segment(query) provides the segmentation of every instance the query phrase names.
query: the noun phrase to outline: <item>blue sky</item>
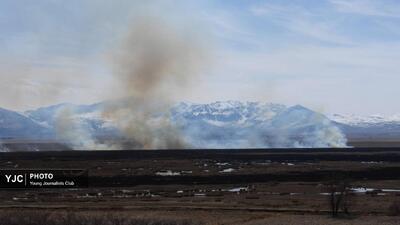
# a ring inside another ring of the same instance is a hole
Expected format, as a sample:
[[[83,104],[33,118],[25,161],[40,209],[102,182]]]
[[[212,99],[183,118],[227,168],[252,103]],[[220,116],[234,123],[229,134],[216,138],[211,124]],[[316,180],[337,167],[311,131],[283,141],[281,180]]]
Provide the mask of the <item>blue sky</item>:
[[[176,90],[176,100],[200,102],[234,99],[240,100],[276,102],[290,105],[301,104],[324,113],[367,114],[379,114],[388,115],[400,113],[400,104],[397,99],[400,94],[400,70],[399,66],[400,52],[400,2],[396,0],[288,0],[243,1],[235,0],[207,1],[161,0],[157,1],[105,0],[40,0],[36,1],[20,0],[2,0],[0,4],[0,106],[20,110],[62,102],[89,103],[107,99],[111,80],[108,57],[137,15],[149,14],[182,28],[182,32],[196,32],[212,54],[210,65],[206,65],[195,85],[185,95]]]

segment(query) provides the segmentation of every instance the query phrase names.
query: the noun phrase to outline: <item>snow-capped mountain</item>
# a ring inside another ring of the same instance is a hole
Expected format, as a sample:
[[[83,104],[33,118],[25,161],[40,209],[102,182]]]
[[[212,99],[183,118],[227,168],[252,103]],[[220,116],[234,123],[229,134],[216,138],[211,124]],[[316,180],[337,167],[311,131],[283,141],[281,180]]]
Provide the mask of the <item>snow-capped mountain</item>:
[[[354,126],[364,126],[364,127],[372,125],[388,123],[394,124],[392,123],[400,123],[400,114],[389,116],[375,115],[365,116],[349,115],[334,114],[329,116],[330,119],[338,123]]]
[[[79,115],[79,117],[83,119],[86,118],[91,120],[100,119],[99,112],[101,109],[101,103],[90,105],[76,105],[68,103],[59,104],[47,107],[42,107],[35,110],[31,110],[23,112],[22,114],[48,128],[54,127],[54,120],[57,113],[62,109],[67,108],[74,112],[75,115]]]
[[[253,102],[227,101],[219,101],[207,104],[199,104],[184,102],[174,105],[167,114],[172,124],[176,127],[180,134],[190,146],[206,148],[232,148],[273,147],[346,147],[346,138],[339,128],[347,129],[349,125],[333,122],[323,115],[299,105],[290,107],[280,104]],[[109,121],[104,118],[103,113],[104,107],[111,102],[102,102],[91,105],[83,105],[63,104],[45,107],[20,113],[14,112],[15,117],[5,116],[0,112],[0,121],[9,121],[6,123],[15,123],[14,119],[18,121],[22,130],[14,131],[9,129],[0,123],[0,138],[9,137],[19,138],[31,134],[32,139],[41,138],[45,139],[58,138],[57,130],[59,126],[56,122],[59,114],[67,108],[70,113],[67,121],[63,123],[68,125],[72,131],[69,135],[80,133],[79,137],[118,136],[122,133]],[[117,106],[124,106],[123,102],[113,102]]]
[[[365,116],[347,115],[343,115],[335,114],[328,117],[346,134],[349,139],[368,139],[372,140],[385,139],[400,139],[400,115],[386,116],[388,117],[377,115]]]
[[[251,102],[227,101],[224,102],[218,101],[213,103],[207,104],[180,103],[173,107],[171,111],[174,119],[178,118],[193,121],[203,121],[211,124],[217,126],[233,125],[252,126],[252,125],[270,120],[279,113],[285,110],[286,106],[278,104],[267,103]]]
[[[315,112],[299,105],[288,107],[280,104],[251,102],[225,101],[227,102],[216,102],[208,104],[195,104],[181,103],[172,109],[173,121],[181,125],[182,132],[188,140],[196,146],[206,146],[219,148],[227,147],[231,148],[238,147],[248,148],[255,147],[272,147],[276,148],[283,147],[342,147],[346,146],[346,141],[344,136],[339,129],[332,124],[330,120],[323,115]]]
[[[363,139],[400,138],[400,115],[388,117],[376,116],[361,117],[353,115],[347,116],[337,114],[326,116],[299,105],[289,107],[281,104],[253,102],[227,101],[218,101],[207,104],[201,104],[182,102],[171,107],[168,113],[156,113],[150,116],[157,122],[157,118],[167,118],[180,136],[193,147],[204,148],[218,148],[311,147],[346,147],[346,140]],[[101,102],[96,104],[88,105],[61,104],[23,112],[17,112],[0,108],[0,139],[39,139],[65,141],[72,139],[81,138],[78,142],[81,148],[86,146],[86,143],[95,143],[95,139],[100,137],[119,138],[124,137],[123,131],[112,121],[105,117],[105,109],[111,105],[113,109],[121,107],[135,107],[124,100],[112,102]],[[59,131],[68,129],[67,136],[60,135]],[[63,121],[60,122],[60,114],[63,114]],[[128,109],[128,116],[134,116]]]
[[[39,123],[34,121],[28,117],[24,115],[17,112],[0,108],[0,138],[12,138],[16,137],[21,138],[28,138],[39,139],[45,136],[49,137],[53,136],[51,130]]]

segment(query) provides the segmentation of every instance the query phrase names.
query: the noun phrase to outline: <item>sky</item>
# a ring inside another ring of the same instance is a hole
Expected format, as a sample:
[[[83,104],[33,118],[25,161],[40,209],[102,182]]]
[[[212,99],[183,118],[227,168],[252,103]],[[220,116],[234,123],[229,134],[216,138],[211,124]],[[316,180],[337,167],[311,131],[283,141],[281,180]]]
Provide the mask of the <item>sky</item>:
[[[187,92],[175,90],[176,100],[204,103],[221,100],[261,101],[291,105],[300,104],[323,113],[333,113],[367,115],[375,114],[390,115],[400,113],[400,87],[400,2],[396,0],[274,0],[256,1],[222,0],[218,1],[170,0],[137,1],[131,0],[72,0],[68,1],[58,0],[1,0],[0,7],[0,107],[20,111],[65,102],[80,104],[93,103],[107,99],[114,90],[110,86],[113,71],[110,67],[110,56],[137,16],[147,15],[175,25],[181,31],[196,34],[210,54],[210,60],[201,70],[201,74]]]

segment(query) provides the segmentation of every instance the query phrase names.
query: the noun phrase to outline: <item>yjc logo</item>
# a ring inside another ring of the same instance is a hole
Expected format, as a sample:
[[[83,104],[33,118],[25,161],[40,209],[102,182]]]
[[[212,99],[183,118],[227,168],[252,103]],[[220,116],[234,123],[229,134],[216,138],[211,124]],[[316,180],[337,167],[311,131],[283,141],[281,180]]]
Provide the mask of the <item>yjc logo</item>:
[[[24,176],[22,175],[15,174],[17,175],[5,175],[7,182],[8,183],[23,183],[24,181]]]

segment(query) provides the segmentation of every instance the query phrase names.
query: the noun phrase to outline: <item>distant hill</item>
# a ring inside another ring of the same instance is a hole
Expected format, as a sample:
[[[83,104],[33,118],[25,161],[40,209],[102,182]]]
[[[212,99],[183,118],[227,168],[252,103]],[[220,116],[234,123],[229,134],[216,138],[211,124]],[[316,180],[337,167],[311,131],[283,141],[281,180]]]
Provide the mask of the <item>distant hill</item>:
[[[170,121],[177,129],[182,137],[193,147],[218,148],[245,148],[268,147],[345,147],[345,140],[339,129],[332,125],[329,119],[322,115],[299,105],[291,107],[279,104],[252,102],[226,101],[220,101],[208,104],[180,103],[173,106],[170,110]],[[102,117],[102,110],[106,103],[97,103],[99,104],[87,105],[61,104],[28,111],[22,113],[12,112],[14,117],[0,115],[1,119],[11,124],[19,124],[19,129],[10,130],[7,126],[2,126],[1,138],[14,138],[51,139],[57,138],[55,123],[59,110],[68,107],[73,113],[73,122],[79,124],[80,129],[88,133],[93,137],[114,136],[121,135],[116,128]],[[166,116],[155,113],[154,117]]]
[[[400,115],[395,115],[387,117],[375,115],[369,116],[344,115],[335,114],[328,117],[337,124],[349,138],[356,139],[400,139]]]
[[[168,114],[171,122],[175,126],[184,139],[194,147],[215,148],[302,147],[346,147],[346,138],[385,137],[391,137],[396,138],[400,137],[400,119],[379,117],[361,118],[353,116],[347,117],[336,114],[328,117],[300,105],[290,107],[280,104],[253,102],[227,101],[220,101],[207,104],[199,104],[184,102],[179,103],[173,106]],[[0,139],[7,139],[13,138],[17,139],[48,140],[57,140],[55,125],[55,120],[59,111],[67,106],[73,113],[73,120],[86,132],[95,137],[120,137],[121,134],[115,126],[104,119],[102,115],[104,106],[111,103],[102,102],[97,104],[85,105],[61,104],[28,111],[21,113],[0,108]],[[155,117],[164,115],[154,114]]]
[[[35,121],[28,117],[24,115],[17,112],[0,108],[0,138],[6,139],[7,138],[30,138],[34,139],[47,138],[53,138],[53,133],[51,128],[47,127],[40,123]]]

